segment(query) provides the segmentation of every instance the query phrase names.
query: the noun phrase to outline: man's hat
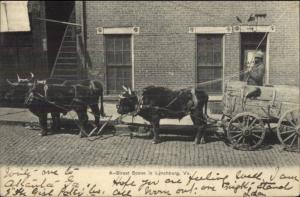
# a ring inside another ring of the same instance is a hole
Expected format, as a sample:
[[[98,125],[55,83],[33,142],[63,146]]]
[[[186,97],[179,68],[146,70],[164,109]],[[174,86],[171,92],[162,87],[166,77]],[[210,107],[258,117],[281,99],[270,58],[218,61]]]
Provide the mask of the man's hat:
[[[264,57],[264,53],[261,51],[257,51],[255,55],[256,58],[263,58]]]

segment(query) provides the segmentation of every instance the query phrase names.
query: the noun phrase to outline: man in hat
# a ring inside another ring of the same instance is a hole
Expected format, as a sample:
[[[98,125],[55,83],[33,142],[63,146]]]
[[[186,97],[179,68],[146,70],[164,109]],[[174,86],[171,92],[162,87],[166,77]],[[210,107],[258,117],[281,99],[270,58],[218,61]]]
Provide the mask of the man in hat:
[[[246,80],[248,85],[252,85],[261,86],[263,85],[263,79],[265,72],[265,66],[263,62],[263,59],[264,55],[262,51],[257,51],[255,55],[255,59],[254,66],[246,71],[245,75],[247,80]]]

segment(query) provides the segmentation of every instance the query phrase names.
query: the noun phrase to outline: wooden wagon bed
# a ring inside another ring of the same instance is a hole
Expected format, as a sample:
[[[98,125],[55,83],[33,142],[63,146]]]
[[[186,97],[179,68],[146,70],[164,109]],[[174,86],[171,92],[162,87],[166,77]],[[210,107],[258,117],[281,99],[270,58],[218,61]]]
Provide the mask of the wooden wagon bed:
[[[283,145],[291,149],[300,149],[300,134],[299,101],[299,87],[282,85],[275,85],[271,87],[261,86],[252,86],[240,81],[227,82],[223,98],[223,103],[224,107],[223,109],[224,119],[226,134],[228,138],[235,148],[243,150],[252,150],[258,147],[262,143],[265,136],[265,123],[270,127],[269,123],[277,123],[277,134],[279,139]]]

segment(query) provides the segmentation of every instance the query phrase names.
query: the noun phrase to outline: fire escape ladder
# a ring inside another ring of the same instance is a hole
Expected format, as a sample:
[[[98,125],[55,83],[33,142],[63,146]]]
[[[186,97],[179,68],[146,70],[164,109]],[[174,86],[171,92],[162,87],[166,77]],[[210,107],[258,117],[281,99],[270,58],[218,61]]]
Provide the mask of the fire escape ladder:
[[[77,57],[76,42],[76,26],[72,25],[67,25],[59,48],[58,51],[50,76],[52,78],[76,79],[80,78],[80,74],[79,72],[80,70]],[[74,22],[75,20],[75,15],[74,8],[69,18],[69,22]]]

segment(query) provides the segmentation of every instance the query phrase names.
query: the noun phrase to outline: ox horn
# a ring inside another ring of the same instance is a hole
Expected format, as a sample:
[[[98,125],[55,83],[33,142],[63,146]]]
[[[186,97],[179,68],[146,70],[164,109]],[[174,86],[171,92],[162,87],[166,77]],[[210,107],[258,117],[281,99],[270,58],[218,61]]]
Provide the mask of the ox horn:
[[[119,98],[126,98],[122,95],[119,95]]]
[[[21,80],[18,74],[17,75],[18,82],[22,81]]]
[[[34,74],[31,72],[30,71],[31,79],[30,80],[34,78]]]
[[[128,90],[129,95],[133,94],[132,93],[131,89],[129,87]]]
[[[125,91],[129,91],[128,90],[123,84],[122,87]]]
[[[17,86],[19,84],[15,83],[14,83],[10,81],[7,79],[8,84],[10,84],[12,86]]]

